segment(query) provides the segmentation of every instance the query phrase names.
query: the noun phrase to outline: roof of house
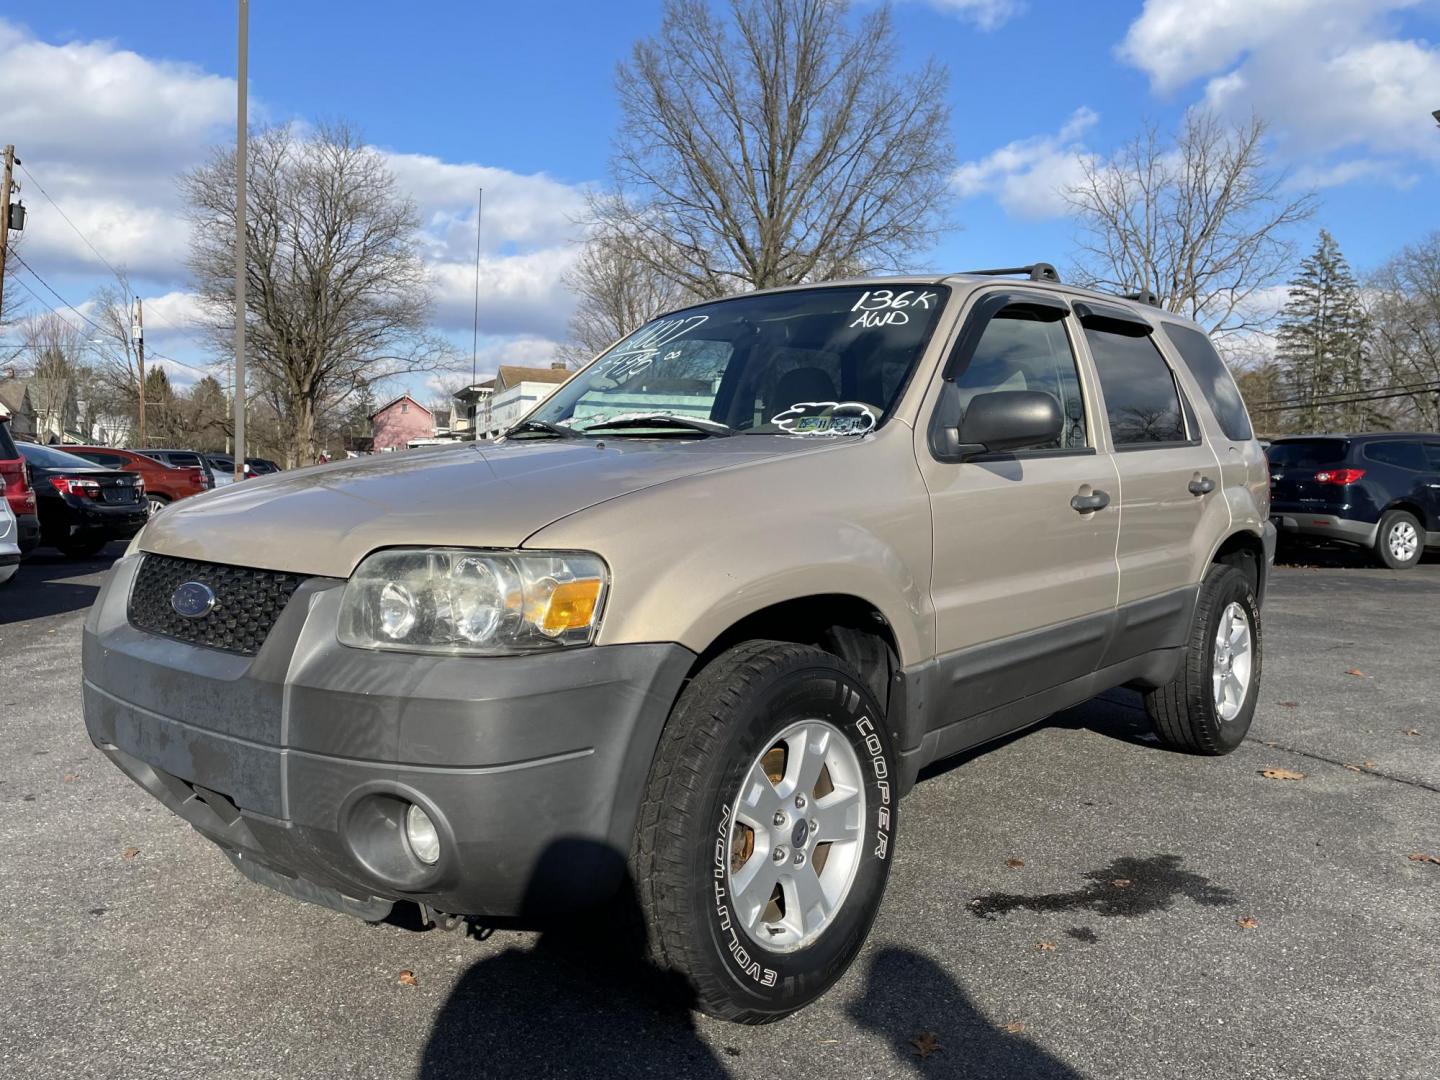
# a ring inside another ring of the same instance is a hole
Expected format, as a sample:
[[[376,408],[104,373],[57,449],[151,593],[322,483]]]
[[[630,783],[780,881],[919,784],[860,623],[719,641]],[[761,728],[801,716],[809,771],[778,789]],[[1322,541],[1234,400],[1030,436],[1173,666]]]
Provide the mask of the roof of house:
[[[565,368],[543,367],[545,368],[513,365],[501,365],[498,369],[495,384],[498,389],[501,385],[512,386],[522,382],[534,382],[554,384],[560,384],[568,381],[573,372]]]
[[[23,410],[26,392],[28,388],[29,380],[21,377],[12,377],[8,378],[0,378],[0,405],[4,405],[13,411]]]
[[[407,400],[427,413],[432,415],[431,410],[421,403],[407,392],[405,392],[392,399],[380,407],[370,414],[369,419],[373,419],[377,416],[386,411],[395,405]]]

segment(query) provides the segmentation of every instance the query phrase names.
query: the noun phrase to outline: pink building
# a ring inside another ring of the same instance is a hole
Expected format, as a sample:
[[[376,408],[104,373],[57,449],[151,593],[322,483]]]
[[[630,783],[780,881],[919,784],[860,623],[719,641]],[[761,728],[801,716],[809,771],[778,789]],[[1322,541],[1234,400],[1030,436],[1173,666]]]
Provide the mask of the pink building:
[[[431,411],[408,394],[404,393],[386,404],[370,416],[373,438],[373,449],[377,452],[405,449],[411,440],[433,437],[435,432],[433,415]]]

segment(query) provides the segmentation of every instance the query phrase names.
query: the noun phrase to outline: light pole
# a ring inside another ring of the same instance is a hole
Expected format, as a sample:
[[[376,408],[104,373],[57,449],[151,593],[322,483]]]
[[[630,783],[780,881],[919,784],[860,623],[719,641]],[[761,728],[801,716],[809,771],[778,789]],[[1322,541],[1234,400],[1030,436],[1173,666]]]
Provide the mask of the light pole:
[[[238,0],[237,126],[236,137],[236,225],[234,245],[235,270],[234,383],[234,447],[235,481],[242,481],[245,477],[245,334],[246,312],[246,167],[248,123],[247,114],[248,53],[248,0]]]

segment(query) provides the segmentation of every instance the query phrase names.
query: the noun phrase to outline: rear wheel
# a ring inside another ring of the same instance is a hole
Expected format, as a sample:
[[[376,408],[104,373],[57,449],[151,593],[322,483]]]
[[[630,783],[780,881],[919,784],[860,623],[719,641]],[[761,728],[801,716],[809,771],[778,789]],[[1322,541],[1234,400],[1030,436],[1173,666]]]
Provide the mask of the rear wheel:
[[[1160,741],[1170,748],[1205,755],[1223,755],[1238,747],[1251,726],[1259,689],[1263,654],[1260,610],[1248,576],[1234,566],[1213,564],[1201,585],[1184,662],[1173,681],[1145,695],[1145,703]]]
[[[164,496],[152,493],[146,495],[146,500],[149,507],[149,513],[152,517],[157,514],[169,505],[170,500]]]
[[[666,727],[652,767],[630,862],[652,955],[659,964],[688,978],[701,1010],[721,1018],[754,1024],[778,1020],[813,1001],[844,973],[862,945],[878,908],[887,878],[895,821],[894,754],[879,707],[861,676],[839,658],[814,647],[758,640],[738,646],[716,658],[687,687]]]
[[[1423,555],[1424,535],[1419,522],[1415,516],[1404,510],[1391,510],[1382,515],[1377,532],[1375,553],[1381,565],[1393,569],[1407,569],[1416,565]]]

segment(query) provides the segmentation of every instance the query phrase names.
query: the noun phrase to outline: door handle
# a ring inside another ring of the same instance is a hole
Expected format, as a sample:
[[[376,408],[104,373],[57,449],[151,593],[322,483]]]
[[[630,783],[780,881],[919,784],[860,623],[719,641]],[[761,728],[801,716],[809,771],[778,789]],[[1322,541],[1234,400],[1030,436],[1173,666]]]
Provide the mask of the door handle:
[[[1069,502],[1072,508],[1078,512],[1085,513],[1097,511],[1105,508],[1110,503],[1110,496],[1102,490],[1094,490],[1091,494],[1076,493]]]
[[[1191,494],[1198,497],[1212,492],[1215,488],[1215,483],[1211,478],[1198,475],[1188,483],[1188,489]]]

